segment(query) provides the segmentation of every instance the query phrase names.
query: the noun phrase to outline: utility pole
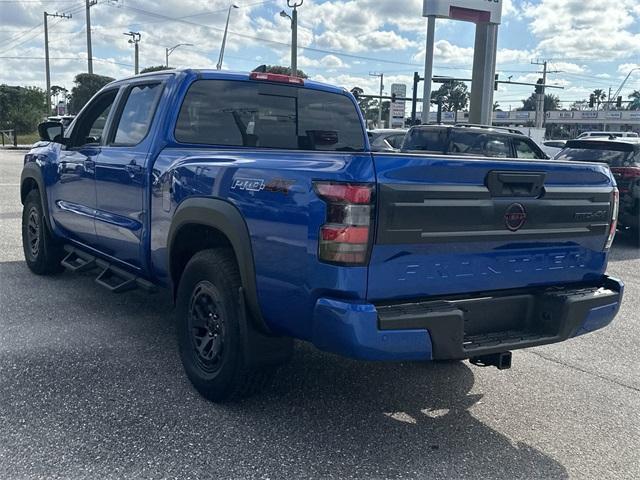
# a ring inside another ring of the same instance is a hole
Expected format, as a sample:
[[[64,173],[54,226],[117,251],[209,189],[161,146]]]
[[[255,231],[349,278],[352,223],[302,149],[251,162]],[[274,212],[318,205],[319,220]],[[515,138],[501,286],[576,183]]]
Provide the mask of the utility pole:
[[[380,79],[380,87],[379,106],[378,119],[378,123],[377,127],[382,129],[382,105],[384,85],[384,74],[382,73],[370,73],[369,75],[372,77],[379,77]]]
[[[97,4],[98,0],[85,0],[86,20],[86,24],[87,46],[88,70],[88,74],[93,74],[92,49],[91,28],[90,8]]]
[[[72,14],[58,14],[57,12],[54,14],[50,14],[45,11],[43,15],[44,19],[44,32],[45,54],[45,64],[46,86],[46,95],[45,104],[47,115],[51,114],[50,113],[51,107],[51,90],[50,67],[49,51],[48,28],[48,17],[52,17],[68,19],[72,18]]]
[[[418,86],[419,82],[425,79],[420,76],[418,72],[414,72],[413,87],[412,103],[411,124],[416,126],[417,122],[417,108],[418,90]]]
[[[535,65],[543,66],[543,72],[541,72],[543,76],[540,92],[538,93],[536,105],[536,128],[543,128],[545,123],[545,107],[546,95],[547,75],[550,73],[563,73],[560,70],[548,71],[548,60],[541,61],[539,60],[532,60],[530,64]],[[558,87],[551,86],[548,88],[556,88]],[[506,82],[498,82],[502,84]]]
[[[287,4],[292,10],[292,14],[290,15],[284,10],[280,12],[280,16],[284,18],[290,18],[292,35],[291,46],[291,75],[296,77],[298,72],[297,63],[297,43],[298,15],[297,8],[302,6],[304,0],[287,0]]]
[[[544,125],[544,121],[545,87],[547,79],[547,70],[548,64],[547,60],[541,61],[538,60],[534,61],[530,61],[532,65],[543,65],[543,80],[541,89],[541,93],[538,93],[537,99],[536,110],[536,128],[542,128]]]
[[[229,24],[231,12],[230,10],[240,8],[234,4],[230,4],[229,7],[222,42],[219,58],[216,68],[217,70],[221,70],[222,68],[225,50]]]
[[[134,71],[136,75],[139,73],[139,43],[142,35],[138,32],[133,32],[132,31],[123,34],[130,37],[127,43],[134,44]]]

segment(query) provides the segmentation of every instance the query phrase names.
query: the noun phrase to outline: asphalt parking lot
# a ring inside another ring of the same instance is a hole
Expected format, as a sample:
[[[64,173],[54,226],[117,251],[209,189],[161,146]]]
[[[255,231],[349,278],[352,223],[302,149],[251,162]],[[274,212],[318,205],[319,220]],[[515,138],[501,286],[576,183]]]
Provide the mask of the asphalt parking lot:
[[[23,152],[0,151],[0,479],[45,478],[329,478],[636,479],[640,476],[640,251],[626,236],[619,236],[612,253],[609,273],[626,281],[626,297],[620,316],[608,329],[562,344],[513,353],[514,367],[508,371],[475,368],[466,363],[424,364],[376,364],[355,362],[297,345],[293,360],[264,394],[234,405],[218,406],[200,398],[183,374],[173,335],[171,304],[161,293],[152,296],[136,292],[114,296],[85,277],[66,273],[55,278],[40,278],[30,274],[22,259],[18,186]]]

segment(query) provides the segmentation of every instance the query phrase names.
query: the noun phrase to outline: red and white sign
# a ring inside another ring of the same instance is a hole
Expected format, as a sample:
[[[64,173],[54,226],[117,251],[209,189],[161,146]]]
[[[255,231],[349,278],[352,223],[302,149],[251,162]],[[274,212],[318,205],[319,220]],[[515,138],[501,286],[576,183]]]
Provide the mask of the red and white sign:
[[[423,16],[434,16],[441,18],[472,22],[475,23],[486,23],[501,24],[502,4],[504,0],[424,0]]]

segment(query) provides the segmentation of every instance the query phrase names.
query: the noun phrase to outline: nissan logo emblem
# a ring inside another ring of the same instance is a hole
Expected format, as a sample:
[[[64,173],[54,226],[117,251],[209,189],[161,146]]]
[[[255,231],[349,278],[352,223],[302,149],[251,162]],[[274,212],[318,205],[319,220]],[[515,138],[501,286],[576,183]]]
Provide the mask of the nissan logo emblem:
[[[527,214],[525,208],[522,204],[518,203],[514,203],[508,207],[505,213],[505,224],[508,229],[513,232],[517,231],[523,227],[526,222],[527,218]]]

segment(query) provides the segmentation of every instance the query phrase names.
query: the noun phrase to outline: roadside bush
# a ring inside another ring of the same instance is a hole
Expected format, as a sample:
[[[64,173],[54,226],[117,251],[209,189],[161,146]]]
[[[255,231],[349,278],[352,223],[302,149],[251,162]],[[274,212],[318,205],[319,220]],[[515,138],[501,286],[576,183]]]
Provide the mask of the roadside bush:
[[[34,132],[39,124],[46,115],[45,108],[45,93],[42,89],[34,87],[27,87],[0,85],[0,129],[16,129],[18,134],[22,134]]]

